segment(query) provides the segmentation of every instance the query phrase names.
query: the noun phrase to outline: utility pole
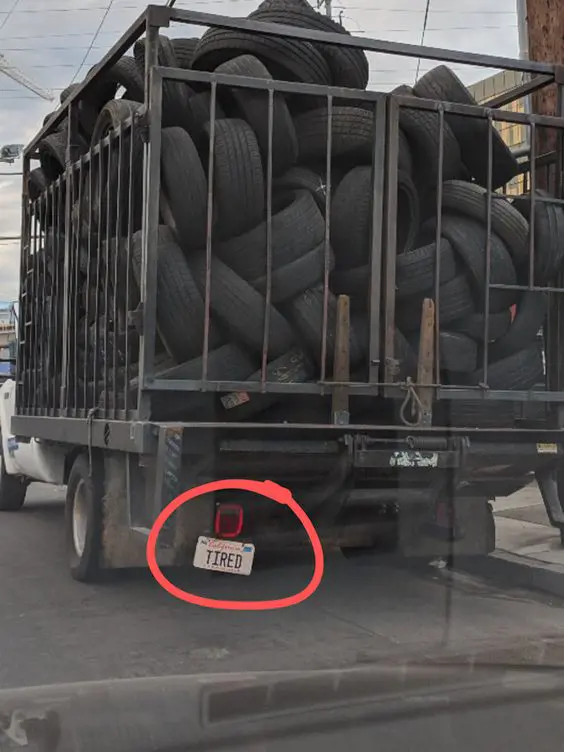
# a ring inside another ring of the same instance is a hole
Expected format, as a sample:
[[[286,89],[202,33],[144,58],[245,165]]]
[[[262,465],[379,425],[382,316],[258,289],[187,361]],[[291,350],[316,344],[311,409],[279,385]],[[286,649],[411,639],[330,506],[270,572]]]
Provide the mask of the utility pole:
[[[528,55],[531,60],[545,62],[552,62],[564,65],[564,0],[526,0],[526,18]],[[559,115],[560,104],[557,97],[557,87],[553,85],[542,89],[533,96],[533,111],[539,114],[550,115]],[[555,150],[557,134],[552,130],[540,127],[537,131],[537,155]]]

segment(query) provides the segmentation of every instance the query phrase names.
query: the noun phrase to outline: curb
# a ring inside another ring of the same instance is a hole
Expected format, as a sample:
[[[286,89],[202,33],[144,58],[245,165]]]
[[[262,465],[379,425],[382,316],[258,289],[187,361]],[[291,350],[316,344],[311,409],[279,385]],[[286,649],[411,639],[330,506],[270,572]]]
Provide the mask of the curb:
[[[522,587],[541,591],[564,599],[564,566],[554,565],[528,557],[518,555],[503,551],[498,551],[486,557],[475,557],[475,560],[466,560],[458,565],[455,560],[454,568],[478,575],[486,579],[492,579],[512,587]]]

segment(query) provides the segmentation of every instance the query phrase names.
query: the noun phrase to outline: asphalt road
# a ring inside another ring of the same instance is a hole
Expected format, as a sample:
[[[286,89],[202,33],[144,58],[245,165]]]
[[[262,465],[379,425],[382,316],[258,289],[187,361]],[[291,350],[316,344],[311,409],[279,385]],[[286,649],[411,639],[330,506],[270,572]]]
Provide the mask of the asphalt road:
[[[386,567],[364,568],[334,556],[328,560],[323,584],[307,602],[285,610],[266,612],[226,612],[204,609],[178,602],[159,588],[147,572],[124,573],[106,583],[88,586],[74,582],[68,573],[64,555],[62,494],[52,488],[32,486],[22,512],[0,515],[0,688],[112,678],[242,670],[324,668],[439,654],[484,655],[492,660],[539,661],[546,657],[548,644],[552,660],[564,661],[564,603],[540,594],[504,588],[463,575],[430,569],[418,573]],[[311,575],[310,563],[294,563],[255,573],[249,578],[186,574],[184,587],[220,598],[273,598],[301,590]]]

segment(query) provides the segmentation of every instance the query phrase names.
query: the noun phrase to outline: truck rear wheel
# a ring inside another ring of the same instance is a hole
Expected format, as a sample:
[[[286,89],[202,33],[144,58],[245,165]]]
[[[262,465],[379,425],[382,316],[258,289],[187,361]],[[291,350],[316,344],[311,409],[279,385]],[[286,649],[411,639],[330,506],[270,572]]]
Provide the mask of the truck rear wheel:
[[[103,463],[93,456],[91,473],[87,455],[80,455],[75,460],[69,475],[65,506],[65,531],[67,555],[71,574],[74,579],[83,582],[92,582],[100,577],[102,566],[103,493],[103,480],[104,476]]]
[[[21,509],[24,503],[27,489],[27,483],[23,477],[9,475],[6,471],[3,457],[0,453],[0,511],[17,511]]]

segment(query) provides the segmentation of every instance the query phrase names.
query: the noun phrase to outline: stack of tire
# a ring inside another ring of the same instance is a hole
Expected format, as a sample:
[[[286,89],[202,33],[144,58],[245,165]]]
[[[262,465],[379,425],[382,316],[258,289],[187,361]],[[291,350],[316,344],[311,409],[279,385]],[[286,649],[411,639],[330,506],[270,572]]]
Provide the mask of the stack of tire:
[[[207,378],[213,381],[259,381],[267,311],[268,381],[305,382],[318,379],[323,356],[329,378],[333,359],[337,295],[349,294],[352,308],[350,354],[353,377],[365,378],[371,245],[374,216],[374,105],[355,99],[334,100],[330,116],[326,101],[304,94],[274,95],[271,115],[266,91],[218,86],[213,127],[210,92],[203,87],[169,80],[163,84],[163,117],[157,289],[158,378],[201,379],[204,339],[208,349]],[[415,373],[422,301],[435,295],[435,259],[440,261],[438,310],[441,380],[447,384],[479,386],[484,380],[484,340],[487,336],[488,385],[493,389],[526,390],[544,381],[542,351],[537,336],[547,313],[546,295],[514,289],[529,282],[529,198],[491,200],[491,241],[487,237],[488,140],[493,143],[492,189],[501,188],[518,173],[518,164],[498,134],[486,121],[447,114],[441,140],[437,113],[402,106],[399,120],[397,210],[387,223],[396,233],[396,354],[400,380]],[[223,29],[210,29],[199,39],[158,39],[160,64],[251,77],[366,89],[369,65],[362,50]],[[112,317],[113,301],[124,297],[124,279],[130,277],[128,310],[137,306],[141,276],[141,179],[135,173],[127,208],[105,194],[106,180],[98,191],[103,204],[93,211],[95,231],[102,236],[103,260],[97,259],[97,284],[88,269],[81,267],[76,290],[83,299],[98,289],[97,319],[85,321],[85,306],[77,314],[80,331],[105,331],[105,346],[94,353],[85,351],[86,337],[78,342],[77,361],[88,362],[94,354],[110,368],[119,367],[124,379],[116,395],[97,383],[90,384],[98,404],[120,407],[127,388],[135,395],[137,337],[128,337],[130,372],[124,373],[126,312]],[[144,40],[98,81],[79,109],[80,134],[76,148],[80,154],[140,111],[143,98]],[[315,418],[296,397],[289,397],[273,408],[276,395],[251,393],[246,398],[167,392],[154,398],[153,417],[184,419],[211,415],[239,420],[255,416],[306,420]],[[534,284],[548,285],[562,267],[564,247],[564,211],[539,192],[535,220]],[[249,17],[259,20],[347,34],[341,26],[312,10],[305,0],[266,0]],[[516,416],[512,403],[493,408],[479,401],[451,401],[438,418],[454,425],[512,425]],[[399,87],[398,94],[463,103],[475,103],[469,92],[450,69],[441,65],[423,76],[414,88]],[[34,197],[64,171],[66,124],[39,146],[41,165],[29,178]],[[133,228],[132,270],[123,269],[124,236],[129,225]],[[213,210],[208,217],[208,150],[213,132]],[[136,157],[127,164],[138,164],[143,141],[134,128],[126,145]],[[436,207],[437,164],[442,164],[442,214],[438,222]],[[332,123],[331,175],[326,175],[328,118]],[[267,306],[266,245],[271,248],[271,295]],[[206,274],[206,238],[212,229],[211,275]],[[87,193],[86,185],[73,196],[73,218],[82,215],[78,197]],[[203,301],[209,284],[211,317],[206,321]],[[487,285],[508,285],[490,289],[487,321],[484,312]],[[77,253],[88,239],[79,227]],[[327,340],[323,347],[324,305],[327,309]],[[319,406],[326,418],[326,405],[312,399],[306,404]],[[331,283],[327,301],[323,292],[326,275]],[[125,185],[130,175],[115,174]],[[269,116],[274,127],[269,139]]]

